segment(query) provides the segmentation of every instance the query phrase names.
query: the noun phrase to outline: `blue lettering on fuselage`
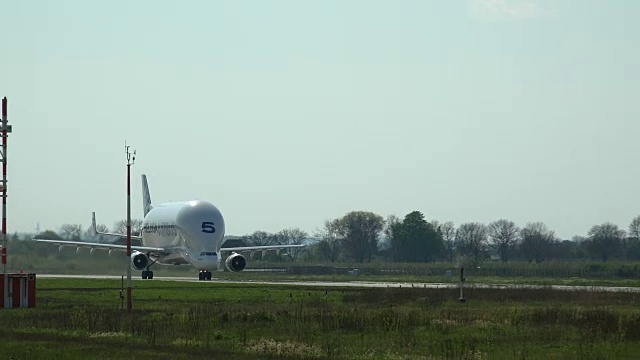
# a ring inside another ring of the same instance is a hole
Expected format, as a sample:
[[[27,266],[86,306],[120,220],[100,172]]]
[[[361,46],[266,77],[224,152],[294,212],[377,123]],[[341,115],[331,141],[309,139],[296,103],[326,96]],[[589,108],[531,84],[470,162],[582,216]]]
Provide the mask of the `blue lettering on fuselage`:
[[[142,231],[143,234],[148,233],[146,234],[156,233],[160,236],[177,236],[177,230],[175,225],[170,223],[150,223],[143,226]]]

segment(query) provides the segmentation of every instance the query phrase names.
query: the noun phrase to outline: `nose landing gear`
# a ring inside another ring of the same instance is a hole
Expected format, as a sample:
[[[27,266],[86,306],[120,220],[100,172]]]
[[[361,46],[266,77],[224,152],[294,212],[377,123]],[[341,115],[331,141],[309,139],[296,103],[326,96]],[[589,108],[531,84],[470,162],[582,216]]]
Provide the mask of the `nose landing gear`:
[[[211,280],[212,278],[212,274],[210,271],[206,270],[201,270],[199,273],[199,280],[202,281],[207,280]]]

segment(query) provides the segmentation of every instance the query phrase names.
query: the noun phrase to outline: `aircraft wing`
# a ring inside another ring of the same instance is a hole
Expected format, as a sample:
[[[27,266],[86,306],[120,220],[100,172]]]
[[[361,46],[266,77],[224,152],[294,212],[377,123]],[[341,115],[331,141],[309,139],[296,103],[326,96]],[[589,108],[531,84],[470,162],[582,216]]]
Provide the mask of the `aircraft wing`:
[[[258,246],[236,247],[220,248],[219,252],[229,251],[233,251],[237,252],[242,251],[258,251],[262,250],[263,251],[283,249],[294,248],[301,248],[307,246],[304,244],[297,245],[280,245]]]
[[[32,239],[33,241],[48,243],[61,246],[60,247],[68,246],[69,247],[78,247],[76,248],[84,247],[91,248],[92,250],[96,249],[111,250],[115,250],[126,251],[127,247],[126,245],[99,243],[76,241],[53,240],[41,239]],[[138,246],[131,246],[132,251],[148,252],[156,254],[161,254],[165,255],[171,253],[170,249],[152,247]]]

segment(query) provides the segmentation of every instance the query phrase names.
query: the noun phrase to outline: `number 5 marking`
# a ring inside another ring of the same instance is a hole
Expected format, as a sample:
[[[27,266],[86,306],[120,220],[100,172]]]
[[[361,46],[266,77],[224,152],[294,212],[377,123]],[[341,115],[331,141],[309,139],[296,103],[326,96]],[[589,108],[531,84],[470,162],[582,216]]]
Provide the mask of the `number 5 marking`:
[[[215,233],[215,229],[214,224],[213,222],[202,222],[202,232],[207,233]]]

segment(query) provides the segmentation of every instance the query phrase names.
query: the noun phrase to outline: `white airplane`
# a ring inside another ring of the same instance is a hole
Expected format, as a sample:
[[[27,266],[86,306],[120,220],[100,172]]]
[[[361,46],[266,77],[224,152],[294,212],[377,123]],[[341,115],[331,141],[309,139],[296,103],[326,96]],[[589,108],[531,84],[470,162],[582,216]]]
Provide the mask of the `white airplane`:
[[[141,236],[130,236],[134,239],[140,239],[143,246],[132,246],[131,265],[133,269],[142,270],[142,279],[153,279],[153,271],[148,268],[156,263],[167,265],[183,265],[190,264],[199,269],[199,280],[211,280],[211,270],[220,268],[221,252],[231,252],[224,264],[230,271],[239,272],[246,267],[246,258],[238,252],[249,251],[265,251],[304,247],[304,244],[296,245],[253,246],[243,247],[221,248],[225,230],[225,223],[221,212],[210,202],[199,200],[152,205],[146,177],[143,173],[142,180],[144,220],[143,220]],[[60,249],[66,246],[81,248],[86,247],[91,248],[91,253],[98,249],[127,251],[126,245],[72,241],[33,239],[39,241],[59,245]],[[92,224],[92,232],[96,234],[123,237],[127,235],[101,232],[96,229],[95,213],[93,213]]]

